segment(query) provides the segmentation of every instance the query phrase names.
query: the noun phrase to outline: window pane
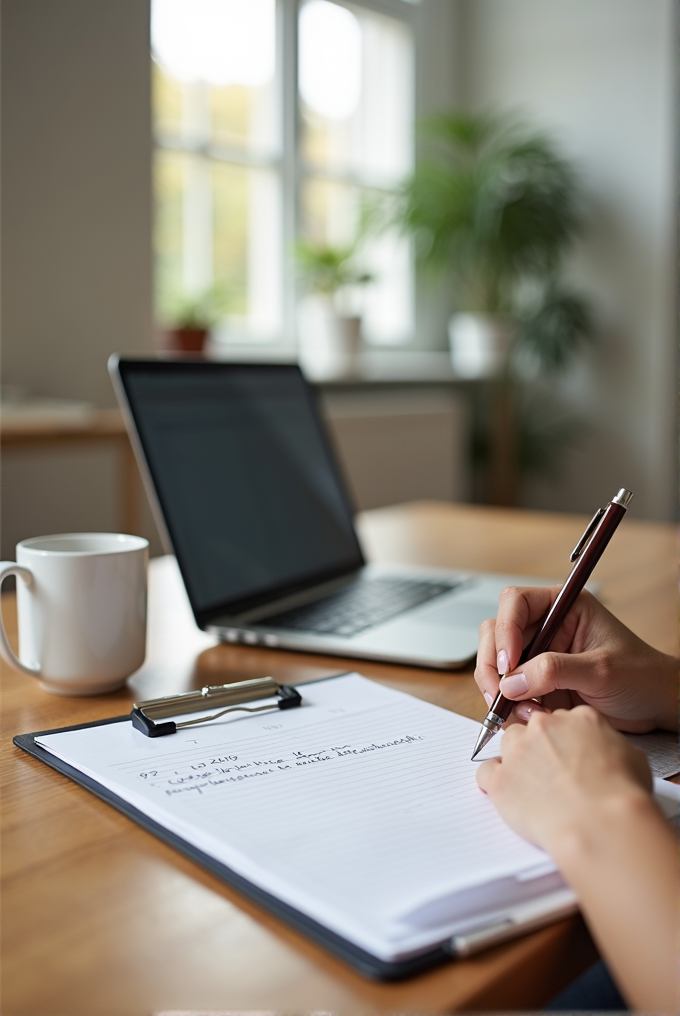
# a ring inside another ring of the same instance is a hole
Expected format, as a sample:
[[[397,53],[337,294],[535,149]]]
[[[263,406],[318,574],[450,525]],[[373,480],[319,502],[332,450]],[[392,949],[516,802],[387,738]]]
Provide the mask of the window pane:
[[[234,148],[267,155],[279,148],[275,33],[276,29],[275,0],[152,0],[152,41],[154,60],[154,104],[156,133],[162,139],[196,145],[210,143],[219,148]]]
[[[156,263],[159,312],[167,314],[181,296],[192,296],[215,284],[224,292],[225,316],[215,338],[250,338],[275,340],[282,335],[282,272],[281,200],[278,168],[260,168],[247,162],[276,164],[280,146],[279,115],[280,90],[276,64],[276,0],[152,0],[152,31],[155,133],[158,144],[156,166]]]
[[[375,284],[366,287],[364,307],[364,333],[367,342],[375,344],[405,344],[412,341],[414,330],[414,302],[412,260],[410,244],[407,239],[395,233],[387,233],[366,241],[365,246],[367,265],[376,278]]]
[[[357,314],[362,317],[362,336],[368,344],[402,344],[411,340],[413,332],[413,299],[412,262],[409,241],[393,232],[363,239],[357,251],[356,265],[374,276],[374,281],[367,285],[350,287],[341,294],[341,306],[337,308],[344,313]],[[305,181],[302,191],[302,210],[305,235],[316,244],[334,247],[347,247],[355,241],[364,206],[372,204],[376,197],[375,192],[351,185],[310,178]]]
[[[308,163],[335,172],[358,173],[368,182],[385,186],[395,185],[411,170],[413,142],[413,43],[409,27],[401,21],[356,7],[349,9],[325,0],[307,0],[301,7],[299,25],[299,82],[301,101],[302,155]]]
[[[255,154],[272,155],[278,148],[275,96],[273,87],[249,88],[237,84],[226,87],[212,86],[209,92],[211,144],[217,148],[232,147],[247,149]]]
[[[233,338],[276,339],[281,330],[280,197],[277,175],[272,171],[229,165],[194,154],[159,151],[156,158],[155,184],[156,198],[156,281],[158,312],[165,316],[181,296],[194,294],[215,283],[223,290],[225,299],[225,319],[216,337],[223,340]]]
[[[183,276],[183,223],[184,157],[173,153],[157,152],[154,169],[155,217],[154,230],[156,299],[158,313],[163,317],[167,314],[175,295],[181,291]]]
[[[282,302],[282,288],[280,258],[281,236],[281,205],[278,178],[273,171],[246,168],[214,162],[212,168],[213,232],[213,271],[215,281],[225,286],[227,295],[227,317],[218,339],[224,341],[246,337],[263,341],[276,339],[281,332]]]
[[[178,138],[182,135],[183,112],[183,83],[178,81],[165,72],[161,66],[154,61],[152,65],[153,109],[155,132],[157,136],[169,136]]]
[[[309,178],[304,182],[302,194],[302,210],[303,232],[305,236],[316,244],[340,247],[350,245],[355,240],[360,218],[360,189],[347,184]]]

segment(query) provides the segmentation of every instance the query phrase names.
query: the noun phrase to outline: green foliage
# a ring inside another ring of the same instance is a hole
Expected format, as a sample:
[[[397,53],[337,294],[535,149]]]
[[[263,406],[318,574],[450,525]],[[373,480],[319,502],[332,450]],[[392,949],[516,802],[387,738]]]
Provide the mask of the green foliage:
[[[175,294],[167,299],[164,316],[169,326],[177,330],[186,329],[204,329],[208,330],[216,325],[224,316],[228,310],[229,300],[229,293],[224,285],[214,284],[200,290]]]
[[[489,112],[477,115],[465,114],[441,115],[426,122],[423,133],[430,150],[403,189],[396,218],[415,238],[416,256],[424,268],[451,271],[458,309],[496,313],[514,313],[517,288],[526,279],[542,279],[553,273],[581,226],[580,196],[575,171],[548,136],[530,130],[516,117]]]
[[[455,113],[432,118],[423,125],[423,157],[401,193],[391,219],[413,236],[417,261],[425,271],[448,274],[457,310],[499,315],[516,323],[500,375],[478,391],[471,450],[473,462],[486,474],[498,503],[510,503],[516,495],[518,477],[533,474],[554,475],[563,453],[582,438],[586,430],[581,420],[562,409],[552,393],[547,394],[541,383],[564,369],[594,336],[593,317],[587,300],[559,285],[559,271],[563,258],[583,227],[582,199],[576,169],[562,156],[552,138],[527,126],[518,116],[489,111],[479,114]]]
[[[347,286],[364,285],[374,281],[374,275],[363,270],[357,263],[357,244],[336,247],[305,241],[297,241],[295,253],[303,282],[311,291],[332,296],[340,289]]]
[[[587,302],[576,294],[550,286],[544,294],[542,300],[533,311],[520,319],[517,335],[516,349],[520,357],[526,354],[545,374],[554,374],[565,368],[586,343],[594,338],[594,327],[592,313]]]

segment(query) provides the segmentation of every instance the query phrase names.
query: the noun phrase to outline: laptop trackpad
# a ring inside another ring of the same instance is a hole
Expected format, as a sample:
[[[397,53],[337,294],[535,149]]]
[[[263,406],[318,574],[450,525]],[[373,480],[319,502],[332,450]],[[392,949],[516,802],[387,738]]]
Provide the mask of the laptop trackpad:
[[[471,628],[477,631],[484,620],[495,616],[498,604],[490,601],[478,603],[463,601],[459,598],[449,598],[447,602],[418,610],[417,617],[413,617],[414,621],[423,622],[429,625],[440,625],[448,627]]]

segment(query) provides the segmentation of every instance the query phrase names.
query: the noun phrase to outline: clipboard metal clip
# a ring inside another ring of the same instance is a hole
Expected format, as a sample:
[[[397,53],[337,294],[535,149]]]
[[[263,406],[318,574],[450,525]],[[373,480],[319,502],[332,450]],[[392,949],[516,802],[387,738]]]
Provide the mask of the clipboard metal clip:
[[[253,713],[276,709],[288,709],[300,706],[302,701],[300,693],[291,686],[280,685],[270,677],[266,677],[221,685],[204,687],[198,690],[134,703],[131,713],[132,725],[147,737],[158,737],[175,733],[178,729],[216,720],[228,713],[238,711]],[[205,710],[213,706],[222,708],[218,712],[188,720],[172,721],[169,717]],[[277,702],[259,706],[248,706],[241,703],[277,697]]]

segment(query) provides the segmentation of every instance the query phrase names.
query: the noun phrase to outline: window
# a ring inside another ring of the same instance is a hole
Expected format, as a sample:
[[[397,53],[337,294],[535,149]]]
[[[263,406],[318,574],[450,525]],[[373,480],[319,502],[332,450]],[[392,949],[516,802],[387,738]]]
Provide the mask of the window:
[[[300,319],[294,248],[296,236],[319,245],[346,246],[359,238],[364,209],[392,192],[411,170],[413,154],[413,8],[411,0],[382,0],[361,4],[306,0],[152,0],[156,213],[155,236],[157,301],[160,314],[179,296],[218,286],[225,314],[216,334],[218,341],[295,345]],[[412,266],[409,245],[402,237],[367,233],[359,242],[357,259],[374,280],[345,294],[350,312],[362,315],[364,339],[374,343],[407,343],[413,332]]]

